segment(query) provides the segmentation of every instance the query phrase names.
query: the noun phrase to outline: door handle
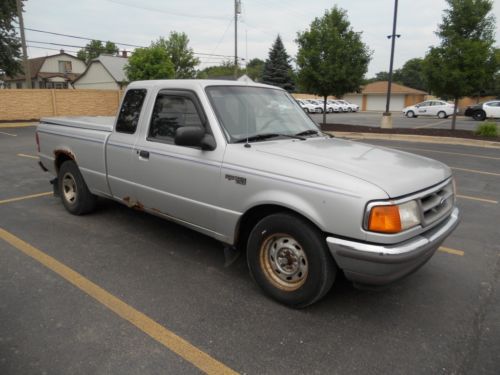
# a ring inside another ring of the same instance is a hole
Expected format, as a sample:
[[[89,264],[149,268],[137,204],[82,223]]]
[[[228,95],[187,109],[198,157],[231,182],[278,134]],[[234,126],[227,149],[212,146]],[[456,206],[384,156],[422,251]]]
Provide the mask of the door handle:
[[[149,155],[150,155],[149,151],[141,150],[139,152],[139,157],[145,159],[149,159]]]

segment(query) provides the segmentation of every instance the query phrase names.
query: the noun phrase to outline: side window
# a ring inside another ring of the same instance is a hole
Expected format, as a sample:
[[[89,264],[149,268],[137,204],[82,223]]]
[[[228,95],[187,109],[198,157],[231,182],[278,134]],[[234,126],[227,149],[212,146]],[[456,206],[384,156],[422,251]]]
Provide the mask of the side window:
[[[160,92],[156,99],[152,115],[148,136],[148,140],[155,140],[173,143],[176,131],[179,127],[192,126],[203,127],[200,117],[192,100],[188,97],[180,95],[166,94]]]
[[[135,133],[139,119],[140,112],[143,105],[147,90],[143,89],[132,89],[128,90],[121,106],[117,121],[116,131],[124,133],[131,134]]]

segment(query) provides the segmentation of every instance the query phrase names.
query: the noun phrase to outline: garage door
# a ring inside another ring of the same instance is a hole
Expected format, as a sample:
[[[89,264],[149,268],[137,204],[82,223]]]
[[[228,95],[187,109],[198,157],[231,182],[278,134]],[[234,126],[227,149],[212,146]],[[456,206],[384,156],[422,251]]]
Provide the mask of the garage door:
[[[362,106],[362,95],[347,95],[343,97],[343,101],[344,100],[350,103],[358,105],[361,110]]]
[[[385,111],[386,103],[386,95],[367,95],[367,110],[378,111]],[[390,110],[392,111],[401,111],[404,106],[404,95],[391,95]]]

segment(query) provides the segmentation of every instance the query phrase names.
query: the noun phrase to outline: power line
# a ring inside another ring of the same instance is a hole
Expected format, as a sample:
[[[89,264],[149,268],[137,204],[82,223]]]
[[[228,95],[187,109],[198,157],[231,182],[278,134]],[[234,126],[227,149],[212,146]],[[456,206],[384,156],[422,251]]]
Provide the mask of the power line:
[[[109,42],[106,41],[79,36],[54,32],[45,30],[33,29],[29,28],[25,28],[25,30],[33,31],[35,32],[54,35],[85,40],[96,40],[102,43]],[[29,41],[32,43],[36,43],[56,45],[68,47],[79,48],[87,48],[86,46],[82,46],[59,43],[44,42],[42,41],[34,42],[36,41]],[[217,56],[227,58],[232,58],[235,56],[229,55],[216,54],[212,53],[198,52],[193,51],[193,54],[203,56],[208,56],[213,57]],[[145,46],[109,41],[110,42],[119,45],[132,47],[139,48],[147,48]]]
[[[88,40],[93,41],[91,40],[96,40],[102,43],[106,43],[107,41],[91,38],[85,37],[66,34],[36,29],[29,28],[25,28],[25,30],[42,33],[60,36],[84,40]],[[124,43],[117,42],[113,42],[114,44],[132,47],[138,48],[142,48],[143,46]]]
[[[148,11],[155,12],[163,13],[176,16],[190,18],[206,19],[213,20],[226,20],[230,17],[202,16],[191,14],[176,12],[168,11],[161,9],[150,7],[140,6],[133,4],[125,3],[120,1],[114,0],[106,0],[106,1],[120,5],[134,8]]]

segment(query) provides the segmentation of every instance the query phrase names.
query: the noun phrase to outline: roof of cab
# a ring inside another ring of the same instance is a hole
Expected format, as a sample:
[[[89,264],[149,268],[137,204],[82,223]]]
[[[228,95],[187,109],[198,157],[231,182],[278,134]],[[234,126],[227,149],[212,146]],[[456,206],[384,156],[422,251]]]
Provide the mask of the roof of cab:
[[[127,88],[182,88],[184,89],[203,88],[210,86],[242,86],[257,87],[277,89],[281,90],[281,88],[274,86],[252,82],[248,82],[224,80],[215,80],[193,79],[167,79],[163,80],[157,80],[135,81],[130,83]]]

